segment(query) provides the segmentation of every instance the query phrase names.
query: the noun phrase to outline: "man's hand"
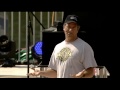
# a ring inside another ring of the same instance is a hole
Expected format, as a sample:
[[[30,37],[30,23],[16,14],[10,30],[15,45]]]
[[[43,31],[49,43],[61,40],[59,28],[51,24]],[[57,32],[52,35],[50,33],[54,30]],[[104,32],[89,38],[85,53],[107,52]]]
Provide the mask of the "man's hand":
[[[83,72],[79,72],[78,74],[74,74],[72,75],[73,74],[69,75],[73,78],[82,78],[84,74]]]
[[[94,68],[92,67],[85,69],[78,73],[79,74],[71,75],[71,77],[76,78],[92,78],[94,74]]]
[[[40,75],[40,70],[34,69],[36,68],[30,68],[35,71],[31,73],[26,74],[28,75],[31,76],[29,75],[36,76]]]

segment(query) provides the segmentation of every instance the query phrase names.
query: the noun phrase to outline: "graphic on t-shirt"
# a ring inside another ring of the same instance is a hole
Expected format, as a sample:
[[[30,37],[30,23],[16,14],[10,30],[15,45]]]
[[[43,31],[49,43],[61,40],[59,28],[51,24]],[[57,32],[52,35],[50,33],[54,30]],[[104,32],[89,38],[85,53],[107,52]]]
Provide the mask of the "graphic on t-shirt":
[[[57,58],[62,61],[66,61],[71,55],[72,53],[70,49],[71,48],[66,48],[68,47],[64,48],[58,53]]]

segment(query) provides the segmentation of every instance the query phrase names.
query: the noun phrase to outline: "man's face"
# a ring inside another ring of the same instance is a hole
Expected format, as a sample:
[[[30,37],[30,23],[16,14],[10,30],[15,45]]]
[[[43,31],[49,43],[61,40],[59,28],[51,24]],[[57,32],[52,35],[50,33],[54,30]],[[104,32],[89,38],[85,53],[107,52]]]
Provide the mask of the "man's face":
[[[65,25],[63,27],[64,32],[67,37],[76,37],[79,30],[80,26],[79,26],[74,22],[70,22],[72,23],[65,23]]]

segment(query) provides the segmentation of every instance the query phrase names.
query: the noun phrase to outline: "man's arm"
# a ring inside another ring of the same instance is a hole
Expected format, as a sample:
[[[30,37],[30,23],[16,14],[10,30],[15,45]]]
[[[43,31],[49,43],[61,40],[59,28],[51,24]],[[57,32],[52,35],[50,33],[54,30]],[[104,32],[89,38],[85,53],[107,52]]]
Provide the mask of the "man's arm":
[[[57,78],[57,71],[52,69],[49,69],[45,71],[41,71],[40,70],[39,75],[50,78]]]
[[[40,75],[40,76],[48,77],[48,78],[56,78],[57,77],[57,71],[52,69],[49,69],[45,71],[35,70],[35,69],[33,69],[34,71],[33,73],[30,73],[28,75],[33,75],[33,76],[37,76]],[[31,68],[32,69],[32,68]]]

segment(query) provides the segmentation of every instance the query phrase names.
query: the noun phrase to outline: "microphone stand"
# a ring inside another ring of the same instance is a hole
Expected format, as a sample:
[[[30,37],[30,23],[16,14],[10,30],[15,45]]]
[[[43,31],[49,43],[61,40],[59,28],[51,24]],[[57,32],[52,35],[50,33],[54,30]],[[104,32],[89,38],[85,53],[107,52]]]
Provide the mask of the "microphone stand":
[[[28,63],[27,61],[28,66],[27,70],[28,68],[27,73],[29,73],[29,52],[30,40],[30,29],[33,36],[33,30],[30,17],[30,13],[28,11],[28,32],[27,39],[28,37],[27,44],[27,59]],[[29,78],[29,75],[26,77]]]

